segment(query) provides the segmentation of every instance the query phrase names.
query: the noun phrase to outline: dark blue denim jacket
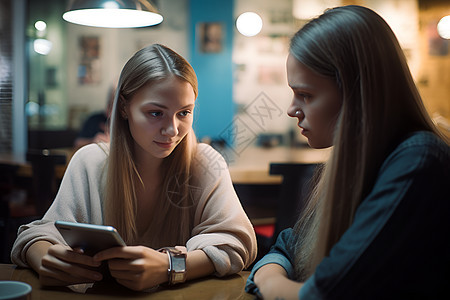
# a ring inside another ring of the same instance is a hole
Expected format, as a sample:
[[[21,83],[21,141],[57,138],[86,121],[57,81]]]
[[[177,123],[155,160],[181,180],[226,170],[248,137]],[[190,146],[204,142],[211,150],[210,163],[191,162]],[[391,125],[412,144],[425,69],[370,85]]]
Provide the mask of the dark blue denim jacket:
[[[430,132],[416,132],[397,146],[384,162],[371,192],[358,207],[353,223],[318,266],[315,272],[304,284],[299,293],[299,298],[303,299],[440,299],[449,297],[450,271],[450,147]],[[280,233],[276,243],[265,257],[256,263],[249,277],[245,288],[247,292],[258,294],[258,289],[253,281],[254,273],[265,264],[274,263],[281,265],[287,272],[289,278],[294,279],[294,253],[292,240],[296,238],[291,228]]]

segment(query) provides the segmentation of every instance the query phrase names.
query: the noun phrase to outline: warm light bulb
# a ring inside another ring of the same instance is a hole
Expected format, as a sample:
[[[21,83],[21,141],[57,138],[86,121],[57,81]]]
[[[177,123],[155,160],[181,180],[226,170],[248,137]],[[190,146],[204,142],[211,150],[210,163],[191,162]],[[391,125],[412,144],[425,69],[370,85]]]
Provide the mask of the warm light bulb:
[[[44,39],[36,39],[35,41],[34,39],[33,47],[35,52],[40,54],[43,55],[48,55],[52,48],[52,42],[48,40]]]
[[[263,24],[261,17],[257,14],[253,12],[245,12],[239,16],[236,22],[236,26],[239,32],[245,36],[255,36],[261,31]]]
[[[445,39],[450,39],[450,15],[443,17],[439,22],[437,26],[437,30],[440,36]]]
[[[44,31],[46,29],[47,25],[44,21],[36,21],[34,25],[37,30],[40,31]]]

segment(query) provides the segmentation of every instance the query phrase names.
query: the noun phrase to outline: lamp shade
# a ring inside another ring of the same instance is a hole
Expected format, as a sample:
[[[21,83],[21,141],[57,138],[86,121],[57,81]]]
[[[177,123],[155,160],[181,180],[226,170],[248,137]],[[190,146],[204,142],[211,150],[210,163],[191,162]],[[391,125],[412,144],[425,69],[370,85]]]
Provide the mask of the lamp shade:
[[[144,0],[71,0],[68,5],[68,9],[63,15],[63,19],[69,22],[81,25],[112,28],[124,28],[143,27],[157,25],[163,21],[162,15],[158,13],[157,9],[148,1]]]

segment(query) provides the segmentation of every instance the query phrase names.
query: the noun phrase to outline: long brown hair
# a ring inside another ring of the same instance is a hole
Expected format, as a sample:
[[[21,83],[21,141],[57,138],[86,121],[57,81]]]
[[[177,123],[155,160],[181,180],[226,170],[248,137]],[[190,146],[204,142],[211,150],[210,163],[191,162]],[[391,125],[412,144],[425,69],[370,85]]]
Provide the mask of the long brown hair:
[[[105,223],[116,227],[127,243],[131,244],[136,243],[138,235],[136,224],[137,206],[136,193],[138,185],[144,185],[141,179],[134,160],[133,147],[134,142],[128,126],[128,120],[121,116],[121,107],[125,106],[139,89],[150,82],[156,82],[174,76],[189,83],[192,87],[197,98],[198,92],[198,86],[196,74],[190,64],[181,56],[167,47],[158,44],[154,44],[140,50],[129,59],[122,70],[117,87],[111,119],[111,138],[107,169],[107,175],[105,187],[105,197],[103,205],[105,219]],[[151,219],[152,236],[158,237],[158,243],[151,246],[158,247],[165,245],[180,245],[185,243],[189,237],[192,226],[191,221],[193,199],[189,195],[190,185],[181,183],[189,183],[191,176],[191,166],[197,143],[192,127],[191,130],[169,156],[163,160],[161,167],[162,175],[162,183],[157,194],[158,200],[153,212],[148,212]],[[167,235],[163,232],[177,232],[176,238],[172,240],[167,240]]]
[[[304,280],[313,273],[318,263],[328,254],[330,250],[352,223],[356,209],[372,188],[381,164],[393,149],[407,134],[417,130],[431,131],[445,139],[435,127],[425,109],[408,67],[404,54],[394,34],[386,22],[372,10],[359,6],[345,6],[328,10],[322,15],[308,23],[295,34],[291,41],[290,52],[295,58],[314,71],[334,79],[342,94],[343,102],[335,130],[332,154],[322,170],[317,183],[304,211],[294,229],[298,237],[296,242],[296,270],[298,280]]]

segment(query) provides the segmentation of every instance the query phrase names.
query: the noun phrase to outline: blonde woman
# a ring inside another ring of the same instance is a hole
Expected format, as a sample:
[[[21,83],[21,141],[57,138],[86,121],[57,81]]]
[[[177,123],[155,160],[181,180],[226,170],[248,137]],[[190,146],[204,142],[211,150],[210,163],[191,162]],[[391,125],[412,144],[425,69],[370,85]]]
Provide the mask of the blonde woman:
[[[276,243],[265,257],[256,263],[247,282],[246,290],[267,299],[437,299],[448,293],[450,278],[450,195],[448,187],[450,183],[450,149],[448,140],[438,132],[425,110],[419,94],[409,71],[405,57],[394,34],[384,20],[370,9],[358,6],[347,6],[329,10],[300,29],[292,39],[287,64],[288,83],[295,94],[287,115],[298,119],[298,126],[313,148],[324,148],[333,146],[332,155],[319,174],[315,189],[294,228],[281,232]]]
[[[96,268],[103,261],[107,261],[110,273],[119,283],[134,290],[143,290],[165,282],[173,284],[212,274],[223,276],[238,272],[252,263],[256,255],[256,241],[254,231],[235,193],[225,161],[214,149],[204,144],[197,144],[192,127],[194,106],[197,95],[197,79],[193,69],[187,61],[169,48],[156,44],[139,50],[126,64],[121,73],[115,97],[111,121],[110,144],[91,144],[80,149],[71,160],[55,200],[43,219],[21,227],[12,252],[12,261],[19,266],[32,267],[39,275],[41,283],[45,285],[66,285],[98,281],[104,278]],[[85,255],[78,249],[73,250],[68,247],[53,225],[56,220],[109,225],[116,227],[128,246],[112,248],[101,252],[92,257]],[[169,262],[171,258],[184,261],[185,267],[168,274]],[[178,253],[184,247],[188,248],[185,256]],[[169,248],[161,252],[157,250],[167,246],[176,248]]]

